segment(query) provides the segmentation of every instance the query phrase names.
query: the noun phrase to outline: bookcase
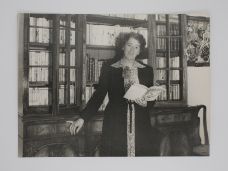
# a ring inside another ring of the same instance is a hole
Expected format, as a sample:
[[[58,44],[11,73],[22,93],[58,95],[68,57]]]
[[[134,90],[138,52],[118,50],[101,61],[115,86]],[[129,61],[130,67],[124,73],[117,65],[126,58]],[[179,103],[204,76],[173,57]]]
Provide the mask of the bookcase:
[[[36,156],[45,155],[50,156],[73,155],[80,156],[84,154],[81,150],[85,148],[79,146],[83,145],[83,132],[76,137],[70,136],[68,128],[64,122],[76,116],[81,105],[82,79],[82,60],[78,57],[82,55],[82,45],[83,40],[81,16],[77,15],[39,14],[22,14],[19,16],[22,29],[23,39],[20,40],[23,46],[19,51],[24,51],[21,53],[19,52],[19,120],[19,138],[22,142],[23,156]],[[63,152],[58,151],[61,145]]]
[[[81,76],[79,76],[81,66],[79,57],[81,46],[77,44],[83,40],[77,41],[82,38],[78,35],[82,34],[79,29],[78,15],[56,15],[34,14],[25,14],[24,21],[24,55],[23,62],[25,87],[24,88],[24,95],[23,112],[21,113],[32,115],[38,114],[39,115],[43,114],[52,115],[69,114],[76,111],[80,106]]]
[[[115,14],[107,15],[79,14],[81,15],[65,14],[23,14],[23,52],[19,57],[20,68],[19,72],[19,126],[22,131],[18,133],[20,138],[23,142],[23,156],[36,156],[42,154],[38,149],[46,149],[46,155],[56,156],[57,154],[73,156],[80,156],[89,155],[95,144],[90,142],[98,142],[101,133],[102,117],[102,113],[96,118],[87,124],[84,130],[78,136],[70,136],[65,121],[76,117],[79,111],[84,107],[96,88],[99,79],[100,71],[103,63],[107,60],[115,56],[115,38],[121,32],[128,32],[130,31],[142,33],[147,42],[145,55],[139,60],[153,67],[154,71],[154,84],[162,85],[166,90],[159,98],[156,104],[159,106],[187,106],[187,88],[186,61],[184,53],[185,41],[186,15],[151,15]],[[99,110],[103,111],[108,101],[107,96]],[[57,152],[61,145],[63,150],[69,152]],[[57,151],[55,154],[49,151]]]

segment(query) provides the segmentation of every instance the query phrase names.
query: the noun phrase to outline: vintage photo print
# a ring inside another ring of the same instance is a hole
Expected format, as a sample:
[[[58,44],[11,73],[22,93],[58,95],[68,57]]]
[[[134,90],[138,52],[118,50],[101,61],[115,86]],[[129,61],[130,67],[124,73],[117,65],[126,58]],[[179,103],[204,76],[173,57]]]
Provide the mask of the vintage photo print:
[[[210,19],[209,14],[198,11],[194,13],[141,14],[135,13],[90,14],[38,13],[18,13],[18,122],[18,157],[138,157],[179,156],[209,156],[210,132]]]

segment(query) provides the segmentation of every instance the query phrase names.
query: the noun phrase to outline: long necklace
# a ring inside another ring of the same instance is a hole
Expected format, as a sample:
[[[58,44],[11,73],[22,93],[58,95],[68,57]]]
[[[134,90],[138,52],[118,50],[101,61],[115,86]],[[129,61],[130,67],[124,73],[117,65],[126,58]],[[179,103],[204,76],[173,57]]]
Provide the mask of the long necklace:
[[[128,103],[127,112],[127,155],[130,157],[134,157],[135,155],[135,107],[133,103]],[[132,84],[137,83],[139,82],[138,77],[138,70],[135,64],[136,61],[134,61],[132,65],[133,66],[129,66],[125,65],[125,67],[122,63],[123,71],[122,75],[124,79],[124,83],[125,91],[127,91],[130,87]]]

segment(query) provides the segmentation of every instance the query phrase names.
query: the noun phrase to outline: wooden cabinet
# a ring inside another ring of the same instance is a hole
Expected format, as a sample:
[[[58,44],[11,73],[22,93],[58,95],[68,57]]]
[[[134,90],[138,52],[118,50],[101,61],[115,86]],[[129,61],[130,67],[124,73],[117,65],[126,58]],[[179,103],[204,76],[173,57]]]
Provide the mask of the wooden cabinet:
[[[23,156],[30,157],[34,156],[37,157],[60,157],[85,156],[84,148],[85,140],[84,129],[79,134],[75,136],[71,136],[69,132],[69,128],[66,123],[67,118],[31,118],[22,120],[24,129],[23,132],[23,141],[24,145]]]

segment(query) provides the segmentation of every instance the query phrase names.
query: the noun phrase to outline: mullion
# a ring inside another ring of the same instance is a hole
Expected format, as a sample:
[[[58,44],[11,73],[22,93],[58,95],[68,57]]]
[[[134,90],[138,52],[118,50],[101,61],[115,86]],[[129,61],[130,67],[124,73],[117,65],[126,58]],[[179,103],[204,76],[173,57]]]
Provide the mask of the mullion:
[[[70,43],[70,31],[71,17],[70,15],[66,15],[66,28],[65,33],[66,43],[65,41],[66,49],[66,79],[67,85],[65,86],[67,86],[65,90],[66,90],[66,96],[64,96],[65,100],[67,106],[69,106],[70,102],[70,50],[71,52]]]
[[[167,37],[166,42],[167,40],[166,44],[167,50],[167,58],[166,63],[167,61],[166,65],[168,69],[167,74],[167,79],[166,77],[167,81],[167,98],[168,96],[167,100],[173,100],[171,99],[170,98],[170,77],[169,73],[170,75],[169,69],[170,71],[170,58],[171,54],[170,49],[170,34],[169,30],[170,31],[169,16],[170,15],[166,14],[166,32],[167,36],[166,34]]]
[[[30,33],[29,27],[30,23],[29,20],[30,15],[29,14],[25,14],[24,25],[24,56],[23,63],[25,67],[24,68],[24,77],[25,81],[24,90],[23,103],[24,101],[23,110],[27,113],[29,113],[29,68],[26,66],[29,66],[29,51],[30,45],[29,47]]]
[[[74,45],[75,51],[75,67],[74,65],[75,71],[75,77],[74,90],[74,94],[75,92],[74,97],[74,104],[76,105],[78,104],[77,101],[78,103],[77,99],[78,101],[77,95],[79,92],[77,90],[77,81],[78,83],[77,78],[78,78],[77,76],[78,70],[76,66],[77,66],[77,52],[78,50],[76,46],[77,46],[77,29],[78,31],[77,27],[77,15],[75,16],[76,15],[72,15],[71,17],[73,20],[74,23],[75,21],[75,28],[72,29],[75,31],[75,39],[74,39],[75,41],[73,47]]]
[[[59,52],[60,52],[59,48],[60,30],[60,16],[58,15],[56,15],[53,23],[55,30],[54,28],[53,37],[53,43],[54,41],[53,48],[53,56],[55,56],[55,60],[52,60],[53,66],[53,86],[52,84],[53,90],[52,101],[53,105],[52,110],[53,115],[56,115],[59,111],[59,104],[58,100],[59,94]]]

